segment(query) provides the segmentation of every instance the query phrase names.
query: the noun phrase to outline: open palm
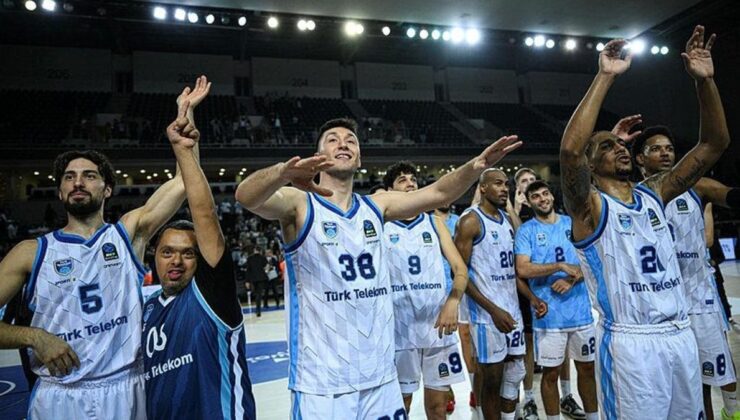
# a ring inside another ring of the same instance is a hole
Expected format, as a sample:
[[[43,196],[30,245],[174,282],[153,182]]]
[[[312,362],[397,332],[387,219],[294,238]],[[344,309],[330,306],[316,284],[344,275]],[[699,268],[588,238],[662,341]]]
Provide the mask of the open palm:
[[[623,39],[615,39],[607,43],[599,56],[599,67],[601,72],[607,74],[619,75],[627,71],[631,64],[631,54],[628,54],[622,59],[622,51],[628,42]]]
[[[197,107],[208,94],[211,87],[211,82],[208,82],[207,77],[203,75],[197,78],[196,83],[194,88],[186,87],[176,100],[178,106],[185,100],[189,101],[191,108]]]
[[[681,53],[687,72],[696,80],[710,78],[714,76],[714,68],[711,54],[711,50],[716,39],[716,34],[712,34],[706,42],[704,41],[705,35],[705,30],[703,26],[699,25],[695,28],[690,38],[687,42],[685,52]]]

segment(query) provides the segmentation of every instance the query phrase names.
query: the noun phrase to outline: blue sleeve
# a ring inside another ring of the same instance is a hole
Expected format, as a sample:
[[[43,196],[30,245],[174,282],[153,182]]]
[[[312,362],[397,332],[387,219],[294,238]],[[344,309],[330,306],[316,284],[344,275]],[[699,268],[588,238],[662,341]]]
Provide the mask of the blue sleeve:
[[[531,257],[532,253],[530,237],[531,236],[530,231],[530,224],[523,224],[518,230],[516,234],[515,239],[514,253],[517,255],[526,255]]]

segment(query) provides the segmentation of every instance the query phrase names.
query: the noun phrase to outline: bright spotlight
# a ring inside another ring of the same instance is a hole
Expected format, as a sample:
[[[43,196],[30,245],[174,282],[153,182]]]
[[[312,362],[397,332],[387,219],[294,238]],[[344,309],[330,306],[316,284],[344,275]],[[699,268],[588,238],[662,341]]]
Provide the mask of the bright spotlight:
[[[436,29],[434,29],[431,34],[432,38],[435,40],[439,39],[441,35],[440,31]]]
[[[348,21],[345,25],[344,30],[345,28],[345,32],[348,36],[353,37],[361,34],[364,32],[364,28],[361,24],[354,21]]]
[[[526,37],[525,40],[525,45],[530,47],[534,45],[534,39],[531,37]]]
[[[25,2],[25,8],[30,11],[35,11],[37,7],[37,5],[35,1],[29,0]]]
[[[238,25],[242,27],[246,25],[247,21],[246,17],[242,16],[238,18]]]
[[[565,48],[568,50],[573,50],[577,47],[577,43],[576,40],[572,39],[568,39],[565,43]]]
[[[273,16],[268,18],[267,23],[268,27],[272,29],[276,29],[279,25],[279,22],[277,18]]]
[[[306,23],[306,28],[310,31],[311,31],[315,30],[316,26],[316,25],[315,21],[311,20],[307,20]]]
[[[541,47],[545,45],[545,37],[541,35],[538,35],[534,37],[534,46],[537,47]]]
[[[382,33],[385,37],[386,36],[390,35],[391,31],[391,30],[388,26],[384,26],[382,29]]]
[[[52,0],[43,0],[42,5],[42,9],[53,12],[56,8],[56,2]]]
[[[419,37],[422,39],[427,39],[429,36],[429,34],[427,30],[426,29],[422,29],[419,33]]]
[[[175,19],[179,21],[183,21],[187,18],[186,17],[187,14],[185,10],[181,8],[177,8],[175,11],[174,16]]]
[[[656,55],[660,52],[660,48],[657,46],[652,46],[650,50],[651,54]]]
[[[667,55],[669,51],[669,48],[666,46],[664,46],[660,48],[660,53],[663,55]]]
[[[453,43],[461,43],[464,38],[464,31],[460,28],[453,28],[453,29],[451,33],[451,39]]]
[[[601,42],[598,42],[596,46],[596,50],[600,52],[604,50],[605,46],[605,44]]]
[[[469,45],[473,45],[477,44],[480,40],[481,36],[480,31],[476,29],[467,29],[465,37],[466,41]]]
[[[635,39],[637,40],[632,41],[628,46],[632,53],[639,55],[645,51],[646,45],[644,41],[640,39]]]
[[[555,44],[554,40],[550,39],[548,39],[545,44],[545,46],[549,49],[553,48],[555,45]]]
[[[364,32],[364,27],[362,24],[358,23],[355,26],[355,31],[358,36]]]
[[[300,31],[304,31],[307,30],[307,23],[304,19],[300,19],[297,23],[297,27]]]
[[[416,34],[416,30],[413,28],[408,28],[406,32],[407,37],[412,38],[414,38]]]
[[[215,16],[212,14],[208,14],[205,18],[206,23],[209,24],[213,24],[215,21]]]
[[[158,6],[153,8],[153,17],[159,20],[162,20],[166,19],[167,15],[167,11],[164,7]]]
[[[74,6],[72,3],[66,2],[63,4],[63,8],[66,12],[70,13],[74,11]]]
[[[451,37],[450,32],[446,30],[442,32],[442,39],[445,41],[449,41]]]
[[[199,17],[197,13],[193,12],[188,12],[187,16],[190,23],[197,23],[199,19]]]

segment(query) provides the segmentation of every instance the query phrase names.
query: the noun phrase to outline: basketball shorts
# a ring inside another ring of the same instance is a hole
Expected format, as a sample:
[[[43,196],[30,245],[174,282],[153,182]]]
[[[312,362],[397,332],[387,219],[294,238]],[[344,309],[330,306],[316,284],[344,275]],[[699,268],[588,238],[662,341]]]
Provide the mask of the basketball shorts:
[[[47,380],[39,379],[33,389],[29,400],[28,419],[45,419],[49,418],[66,419],[86,419],[90,418],[109,419],[146,419],[146,400],[143,375],[139,369],[129,369],[106,378],[98,380],[81,381],[70,384],[61,384]]]
[[[601,321],[596,329],[597,341],[595,370],[601,419],[614,420],[620,419],[643,420],[704,419],[703,403],[698,354],[695,338],[687,320],[648,325],[613,324]]]
[[[696,338],[699,355],[699,363],[703,384],[717,387],[736,382],[736,374],[732,360],[732,356],[726,334],[730,327],[724,318],[724,314],[720,312],[689,315],[691,327]]]
[[[395,353],[395,359],[401,391],[404,394],[411,394],[419,389],[421,379],[423,378],[424,387],[436,390],[449,390],[451,384],[464,382],[466,378],[464,371],[462,356],[457,343],[446,347],[398,350]]]
[[[458,323],[466,324],[470,324],[470,317],[468,305],[468,298],[466,294],[461,298],[458,310],[459,314],[458,319]]]
[[[556,367],[561,365],[564,361],[566,356],[573,360],[580,362],[594,362],[595,358],[595,327],[591,324],[569,331],[540,329],[534,329],[535,359],[537,364],[544,367]]]
[[[476,352],[476,356],[479,363],[497,363],[501,362],[508,356],[520,356],[525,354],[526,350],[525,338],[521,320],[519,318],[516,329],[508,333],[503,333],[498,330],[495,325],[491,324],[471,323],[470,332]]]
[[[292,399],[291,420],[312,420],[337,419],[360,420],[368,419],[377,420],[408,420],[404,405],[398,380],[395,379],[380,386],[359,391],[341,394],[318,395],[292,391]]]

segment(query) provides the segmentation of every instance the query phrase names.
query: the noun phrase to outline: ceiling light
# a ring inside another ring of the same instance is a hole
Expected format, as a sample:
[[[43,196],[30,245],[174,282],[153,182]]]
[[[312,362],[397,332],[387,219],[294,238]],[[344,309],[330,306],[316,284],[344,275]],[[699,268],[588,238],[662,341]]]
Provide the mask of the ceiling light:
[[[453,43],[461,43],[465,36],[464,31],[460,28],[453,28],[452,32],[451,33],[451,39]]]
[[[268,27],[272,28],[270,29],[275,29],[279,26],[279,22],[277,18],[273,16],[268,18],[267,23]]]
[[[242,16],[238,18],[238,25],[241,27],[245,26],[247,22],[247,21],[246,17]]]
[[[573,50],[577,47],[577,43],[575,39],[567,39],[565,43],[565,48],[568,50]]]
[[[450,32],[446,30],[444,32],[443,30],[442,37],[443,41],[449,41],[451,37]]]
[[[153,17],[159,20],[163,20],[166,19],[167,15],[167,11],[164,7],[158,6],[153,8]]]
[[[431,34],[432,38],[435,40],[439,39],[441,35],[440,31],[438,29],[434,29]]]
[[[36,2],[31,0],[27,0],[24,5],[27,10],[32,11],[36,10],[37,6]]]
[[[534,38],[534,46],[537,47],[541,47],[545,45],[545,37],[541,35],[536,35]]]
[[[191,23],[197,23],[199,19],[199,17],[197,13],[193,12],[189,12],[187,15],[188,21]]]
[[[311,20],[307,20],[306,23],[306,28],[310,31],[311,31],[315,30],[316,26],[316,25],[315,21]]]
[[[656,55],[660,52],[660,48],[657,46],[652,46],[650,50],[651,54]]]
[[[605,44],[601,42],[598,42],[596,46],[596,50],[600,52],[604,50],[605,46]]]
[[[181,8],[177,8],[176,10],[175,8],[174,18],[179,21],[183,21],[186,19],[187,15],[186,11],[185,10]]]
[[[555,45],[555,44],[554,40],[550,39],[548,39],[545,44],[545,46],[549,49],[553,48]]]
[[[534,42],[534,39],[531,37],[526,37],[525,40],[525,45],[530,47],[533,46]]]
[[[206,23],[209,24],[213,24],[215,21],[215,16],[212,14],[208,14],[205,18]]]
[[[467,29],[465,37],[466,41],[469,45],[473,45],[477,44],[480,40],[481,36],[480,31],[476,29]]]
[[[661,46],[660,53],[663,55],[667,55],[669,51],[669,48],[667,46],[663,46],[662,48]]]
[[[645,41],[644,41],[640,39],[637,39],[630,42],[627,47],[631,50],[631,52],[638,55],[644,52],[646,47]]]
[[[390,35],[391,31],[391,30],[388,26],[384,26],[382,29],[382,33],[385,37],[386,36]]]
[[[300,31],[304,31],[307,30],[307,23],[304,19],[300,19],[297,23],[297,27]]]
[[[56,2],[52,0],[43,0],[42,5],[42,9],[53,12],[56,8]]]

